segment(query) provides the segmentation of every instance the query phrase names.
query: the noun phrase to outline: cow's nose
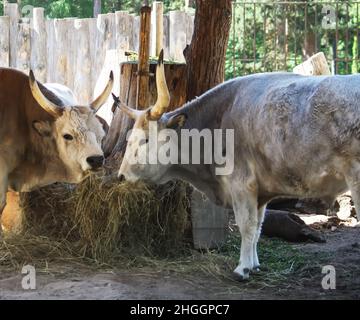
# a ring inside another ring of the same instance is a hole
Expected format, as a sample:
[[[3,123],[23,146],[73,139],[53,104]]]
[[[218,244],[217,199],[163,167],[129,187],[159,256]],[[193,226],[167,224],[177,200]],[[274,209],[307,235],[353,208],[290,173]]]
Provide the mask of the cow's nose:
[[[125,181],[125,176],[122,174],[121,173],[118,177],[119,182]]]
[[[88,163],[91,167],[91,169],[96,170],[94,169],[98,169],[103,166],[104,160],[104,156],[91,156],[86,159]]]

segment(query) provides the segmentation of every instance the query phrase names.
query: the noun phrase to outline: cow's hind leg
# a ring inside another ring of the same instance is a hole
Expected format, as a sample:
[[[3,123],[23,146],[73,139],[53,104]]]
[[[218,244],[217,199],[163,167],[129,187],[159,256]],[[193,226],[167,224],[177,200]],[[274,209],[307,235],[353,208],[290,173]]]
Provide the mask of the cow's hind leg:
[[[255,241],[257,237],[258,227],[258,218],[257,197],[249,192],[241,192],[239,193],[232,194],[233,200],[233,206],[236,222],[239,227],[241,235],[241,248],[239,265],[234,271],[235,276],[240,280],[245,280],[249,278],[250,271],[254,268],[254,262],[258,264],[258,259],[254,260],[255,255],[257,256],[253,249],[256,249]]]
[[[6,197],[8,186],[8,174],[4,165],[2,165],[2,162],[0,158],[0,217],[6,205]]]
[[[260,238],[262,225],[264,220],[266,205],[264,205],[258,209],[257,224],[257,229],[254,242],[253,257],[253,271],[255,272],[259,272],[260,270],[260,264],[257,252],[257,245]]]
[[[348,171],[345,175],[347,184],[351,192],[352,197],[355,207],[357,215],[357,220],[360,221],[360,163],[356,161],[352,165]]]

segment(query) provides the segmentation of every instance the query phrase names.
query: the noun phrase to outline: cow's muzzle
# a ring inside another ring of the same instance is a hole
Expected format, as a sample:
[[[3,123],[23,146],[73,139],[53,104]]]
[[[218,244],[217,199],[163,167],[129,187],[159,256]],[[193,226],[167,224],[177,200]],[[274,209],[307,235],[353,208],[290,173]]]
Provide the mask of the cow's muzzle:
[[[103,157],[105,156],[91,156],[86,159],[87,162],[90,166],[92,171],[93,170],[97,170],[101,168],[103,166],[105,158]]]

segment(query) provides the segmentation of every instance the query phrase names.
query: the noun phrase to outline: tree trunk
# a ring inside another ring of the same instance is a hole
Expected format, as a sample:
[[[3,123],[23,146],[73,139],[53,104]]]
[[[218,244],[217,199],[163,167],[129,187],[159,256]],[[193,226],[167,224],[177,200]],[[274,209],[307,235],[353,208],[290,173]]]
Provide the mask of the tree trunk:
[[[187,100],[191,100],[224,81],[225,67],[225,58],[228,42],[231,24],[232,4],[232,0],[196,0],[196,9],[194,25],[194,32],[190,46],[185,49],[184,54],[187,64]],[[194,190],[191,196],[191,217],[189,217],[193,228],[191,236],[189,233],[188,237],[193,239],[194,247],[198,249],[208,249],[220,244],[226,239],[226,233],[228,221],[228,211],[205,201],[198,191]]]
[[[186,59],[188,72],[187,76],[188,80],[187,95],[188,100],[190,100],[224,81],[225,65],[225,56],[228,43],[231,22],[232,4],[232,0],[225,0],[221,1],[215,0],[196,0],[196,7],[194,31],[191,44],[186,50],[184,54]]]
[[[303,55],[303,59],[306,60],[312,57],[316,52],[316,36],[314,32],[312,31],[308,31],[305,36],[305,37],[302,50]]]
[[[101,15],[101,0],[94,0],[93,13],[93,15],[96,19],[100,13]]]

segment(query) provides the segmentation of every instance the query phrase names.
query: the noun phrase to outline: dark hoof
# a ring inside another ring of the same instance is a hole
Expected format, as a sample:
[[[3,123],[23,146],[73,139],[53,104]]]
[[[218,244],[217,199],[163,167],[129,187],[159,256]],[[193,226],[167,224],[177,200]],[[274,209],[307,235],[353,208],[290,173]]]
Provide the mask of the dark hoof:
[[[245,282],[249,280],[249,277],[246,277],[245,275],[245,277],[237,273],[233,272],[233,276],[234,280],[238,281],[239,282]]]
[[[236,272],[236,269],[233,273],[233,275],[236,281],[243,282],[249,280],[250,269],[246,268],[244,268],[243,271],[244,275],[239,274],[241,273]]]

